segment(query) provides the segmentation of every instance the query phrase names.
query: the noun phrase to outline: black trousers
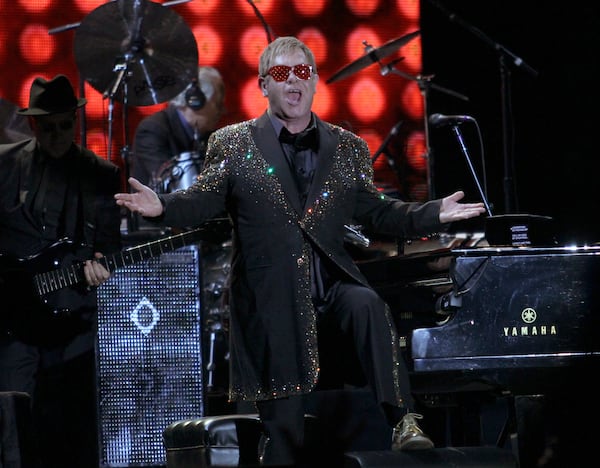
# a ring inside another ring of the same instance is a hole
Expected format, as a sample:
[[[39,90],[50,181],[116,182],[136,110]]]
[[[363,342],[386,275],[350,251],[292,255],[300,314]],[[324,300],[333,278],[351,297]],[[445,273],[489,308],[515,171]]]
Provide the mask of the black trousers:
[[[321,370],[317,389],[341,388],[345,384],[368,387],[373,391],[376,401],[381,405],[390,425],[394,425],[407,410],[411,411],[415,405],[411,394],[408,371],[402,359],[394,360],[394,355],[401,357],[394,324],[384,301],[371,289],[355,283],[339,282],[329,295],[327,304],[320,309],[318,324],[319,357]],[[298,464],[304,453],[304,427],[305,395],[257,402],[257,408],[265,429],[268,440],[264,448],[263,465],[291,466]],[[397,396],[394,378],[399,380],[401,397]]]
[[[67,467],[90,468],[98,468],[98,453],[95,386],[96,382],[94,349],[89,346],[90,340],[82,337],[80,345],[77,338],[67,347],[46,348],[30,345],[15,340],[0,342],[0,391],[20,391],[28,393],[32,398],[33,423],[34,423],[37,463],[33,466],[43,468],[63,468]]]

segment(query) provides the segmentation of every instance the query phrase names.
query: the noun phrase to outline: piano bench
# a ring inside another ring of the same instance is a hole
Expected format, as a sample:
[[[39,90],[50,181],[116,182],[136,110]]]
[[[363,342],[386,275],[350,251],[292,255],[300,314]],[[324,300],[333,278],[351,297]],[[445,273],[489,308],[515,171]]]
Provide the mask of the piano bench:
[[[516,457],[510,451],[496,447],[450,447],[428,450],[402,451],[381,451],[347,452],[344,456],[343,468],[387,468],[397,467],[412,468],[434,467],[473,468],[518,468],[519,464]]]
[[[257,466],[259,441],[262,435],[262,425],[257,414],[233,414],[229,415],[210,416],[174,422],[163,431],[163,443],[166,450],[166,468],[193,468],[245,466]]]

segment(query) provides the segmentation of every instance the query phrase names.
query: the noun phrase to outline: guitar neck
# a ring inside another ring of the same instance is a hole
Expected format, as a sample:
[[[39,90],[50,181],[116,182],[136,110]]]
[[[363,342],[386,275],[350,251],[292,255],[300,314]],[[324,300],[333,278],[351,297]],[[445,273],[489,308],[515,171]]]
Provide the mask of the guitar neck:
[[[192,244],[199,240],[199,234],[204,231],[203,227],[198,229],[167,237],[141,245],[129,248],[118,253],[100,258],[98,261],[111,273],[123,267],[137,263],[154,257]]]
[[[202,239],[207,232],[206,226],[197,229],[174,235],[144,244],[126,249],[115,254],[107,255],[97,260],[111,273],[121,268],[192,244]],[[85,281],[84,270],[84,262],[77,262],[68,267],[36,274],[33,278],[35,290],[41,296],[54,292],[62,288],[72,286]]]

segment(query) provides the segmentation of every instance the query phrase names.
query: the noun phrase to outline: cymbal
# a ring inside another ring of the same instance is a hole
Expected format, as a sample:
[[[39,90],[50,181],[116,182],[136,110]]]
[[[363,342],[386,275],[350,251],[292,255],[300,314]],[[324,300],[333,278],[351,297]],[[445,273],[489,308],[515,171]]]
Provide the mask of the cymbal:
[[[185,89],[197,77],[198,49],[194,35],[180,15],[163,5],[147,0],[117,0],[100,5],[83,19],[76,31],[74,39],[74,53],[77,66],[83,78],[105,97],[113,98],[128,105],[139,106],[153,105],[170,100]]]
[[[378,48],[373,48],[364,41],[366,54],[337,71],[334,75],[327,80],[326,83],[331,83],[338,81],[347,77],[390,55],[398,50],[420,34],[420,30],[418,30],[389,41]]]

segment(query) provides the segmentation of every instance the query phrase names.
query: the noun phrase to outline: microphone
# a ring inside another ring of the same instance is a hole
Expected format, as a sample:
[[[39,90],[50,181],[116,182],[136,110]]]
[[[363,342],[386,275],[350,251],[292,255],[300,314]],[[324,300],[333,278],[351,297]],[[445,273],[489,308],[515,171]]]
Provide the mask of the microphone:
[[[458,125],[468,121],[474,122],[476,120],[472,117],[467,115],[446,115],[437,113],[433,114],[429,117],[429,122],[431,126],[436,127],[451,125]]]
[[[393,126],[387,135],[382,142],[380,146],[371,158],[372,163],[376,161],[379,156],[385,149],[389,143],[392,138],[398,134],[401,127],[404,121],[399,121]]]

